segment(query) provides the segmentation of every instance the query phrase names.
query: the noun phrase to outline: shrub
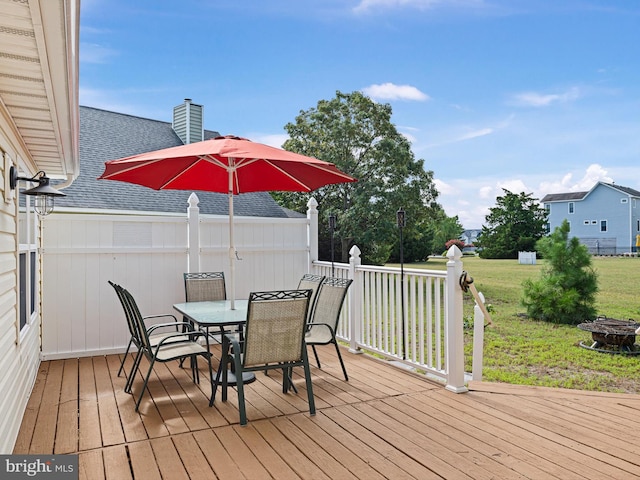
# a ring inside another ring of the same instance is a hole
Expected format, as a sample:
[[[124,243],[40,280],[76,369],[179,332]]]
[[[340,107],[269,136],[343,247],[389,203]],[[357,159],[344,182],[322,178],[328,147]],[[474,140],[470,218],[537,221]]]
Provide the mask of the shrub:
[[[555,323],[575,324],[594,319],[596,315],[595,298],[598,289],[597,284],[597,275],[591,264],[591,257],[586,246],[582,245],[576,237],[568,239],[569,223],[565,220],[550,236],[543,238],[537,242],[536,246],[549,265],[542,271],[541,278],[535,281],[528,279],[523,282],[524,291],[522,303],[527,309],[528,315],[532,318]]]
[[[451,239],[445,243],[446,251],[447,251],[452,247],[450,246],[455,245],[462,251],[463,247],[464,249],[465,244],[462,240],[458,239]]]

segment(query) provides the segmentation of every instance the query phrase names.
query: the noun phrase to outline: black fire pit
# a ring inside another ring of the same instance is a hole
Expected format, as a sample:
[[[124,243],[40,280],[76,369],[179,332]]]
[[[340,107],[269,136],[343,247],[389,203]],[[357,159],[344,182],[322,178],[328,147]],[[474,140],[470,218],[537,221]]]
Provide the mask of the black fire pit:
[[[599,316],[594,321],[582,323],[576,326],[582,330],[591,332],[593,342],[589,345],[584,342],[580,342],[581,347],[588,349],[606,353],[640,354],[640,348],[635,344],[636,336],[636,330],[640,324],[631,319],[627,320],[621,320]]]

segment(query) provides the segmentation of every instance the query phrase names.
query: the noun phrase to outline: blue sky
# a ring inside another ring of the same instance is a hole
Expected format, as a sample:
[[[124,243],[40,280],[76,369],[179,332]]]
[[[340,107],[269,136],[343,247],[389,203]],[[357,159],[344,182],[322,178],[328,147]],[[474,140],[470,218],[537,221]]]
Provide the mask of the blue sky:
[[[80,104],[170,122],[173,108],[187,98],[205,106],[205,128],[280,146],[286,138],[284,125],[322,100],[334,98],[336,92],[362,91],[376,101],[392,105],[392,122],[411,142],[415,156],[425,160],[425,168],[433,170],[442,203],[448,215],[458,215],[465,228],[479,228],[503,188],[540,198],[548,193],[588,190],[600,179],[640,190],[640,2],[631,0],[137,0],[81,0]]]

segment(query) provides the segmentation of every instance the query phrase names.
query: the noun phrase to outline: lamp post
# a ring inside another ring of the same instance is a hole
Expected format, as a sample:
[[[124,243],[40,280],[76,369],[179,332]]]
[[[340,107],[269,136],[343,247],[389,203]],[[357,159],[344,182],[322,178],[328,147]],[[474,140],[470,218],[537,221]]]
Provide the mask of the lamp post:
[[[65,197],[67,195],[50,186],[49,179],[44,171],[39,171],[32,177],[20,177],[15,167],[11,166],[9,174],[10,187],[13,191],[17,186],[17,182],[21,180],[35,183],[38,182],[37,186],[23,191],[23,194],[28,195],[35,196],[34,209],[38,215],[45,216],[51,213],[54,208],[54,197]]]
[[[403,251],[403,230],[406,226],[406,215],[404,209],[401,207],[397,212],[397,225],[399,229],[400,241],[400,254],[401,276],[401,283],[400,287],[401,299],[401,327],[402,343],[401,341],[402,349],[402,358],[406,359],[405,329],[405,319],[404,296],[404,270],[403,266],[404,262]]]
[[[328,218],[331,237],[331,274],[332,277],[335,277],[334,272],[334,235],[336,227],[336,214],[330,213]]]

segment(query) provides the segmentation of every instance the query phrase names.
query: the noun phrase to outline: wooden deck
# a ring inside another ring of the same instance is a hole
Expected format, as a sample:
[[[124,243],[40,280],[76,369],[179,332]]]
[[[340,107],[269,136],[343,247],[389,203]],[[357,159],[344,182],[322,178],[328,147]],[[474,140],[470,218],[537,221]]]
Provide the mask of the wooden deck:
[[[123,392],[124,379],[116,376],[120,358],[114,356],[43,362],[23,422],[14,453],[79,453],[80,479],[285,479],[476,479],[616,479],[640,477],[640,396],[478,383],[472,383],[470,393],[456,394],[411,373],[363,355],[344,354],[351,381],[345,382],[330,346],[320,352],[323,369],[312,368],[317,415],[309,416],[303,377],[294,378],[300,394],[281,394],[280,378],[258,373],[258,380],[246,388],[250,425],[239,427],[235,391],[231,391],[227,404],[216,400],[214,408],[208,408],[208,382],[205,378],[199,386],[190,381],[189,373],[173,363],[156,367],[157,375],[150,384],[151,395],[145,394],[139,415],[134,410],[133,397]]]

